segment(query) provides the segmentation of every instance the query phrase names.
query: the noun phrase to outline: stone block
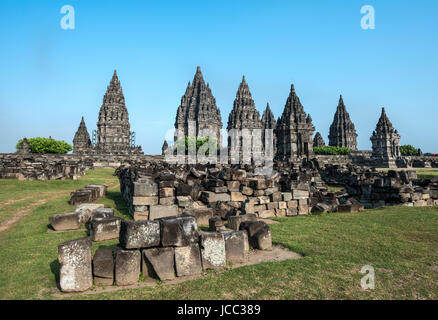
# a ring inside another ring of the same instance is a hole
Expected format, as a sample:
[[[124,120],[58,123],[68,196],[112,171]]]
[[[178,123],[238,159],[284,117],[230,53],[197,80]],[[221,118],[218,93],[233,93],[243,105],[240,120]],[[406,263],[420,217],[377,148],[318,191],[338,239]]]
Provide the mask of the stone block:
[[[79,204],[76,208],[76,212],[79,216],[79,223],[84,224],[89,221],[90,218],[92,213],[95,209],[104,208],[104,204],[84,203],[83,204]]]
[[[281,209],[286,209],[287,207],[287,202],[283,201],[282,201],[278,203],[278,208]]]
[[[239,170],[234,170],[232,173],[232,180],[242,181],[243,180],[247,177],[247,172],[245,170],[237,169]]]
[[[246,260],[249,249],[249,247],[247,231],[243,230],[237,231],[220,231],[224,236],[225,244],[226,258],[227,262],[240,263],[244,262]]]
[[[242,191],[241,191],[243,195],[245,195],[249,196],[253,195],[253,189],[249,187],[245,186],[242,186]]]
[[[199,239],[199,235],[197,229],[197,225],[195,217],[191,216],[180,216],[178,217],[171,217],[160,219],[161,231],[161,246],[166,247],[171,246],[182,247],[187,246],[192,243],[197,243]]]
[[[171,280],[175,278],[175,253],[174,248],[170,247],[164,248],[154,248],[146,249],[142,250],[142,268],[143,276],[147,275],[151,277],[156,277],[162,281],[167,280]]]
[[[254,214],[244,214],[246,215],[233,216],[229,216],[228,219],[228,228],[235,230],[239,230],[240,224],[245,221],[256,221],[257,219],[256,215]]]
[[[271,249],[272,245],[271,233],[269,227],[266,223],[259,221],[245,221],[247,222],[242,222],[240,226],[240,230],[246,230],[248,233],[248,237],[249,243],[253,248],[263,250],[267,250]]]
[[[158,203],[158,197],[156,196],[135,196],[131,199],[133,199],[133,205],[138,206],[144,206],[157,205]]]
[[[135,284],[139,281],[141,262],[141,257],[140,250],[125,250],[120,247],[118,247],[116,251],[115,266],[115,281],[117,286],[125,286]]]
[[[161,188],[159,191],[159,197],[161,198],[170,197],[174,197],[174,188]]]
[[[175,204],[175,197],[160,197],[159,202],[160,205],[163,206],[170,206]]]
[[[97,249],[93,258],[93,274],[95,278],[101,278],[110,279],[106,283],[110,282],[112,285],[114,278],[114,258],[113,253],[111,249],[100,248]],[[99,279],[98,280],[99,283],[103,283]]]
[[[279,202],[271,202],[266,205],[268,210],[273,209],[278,209],[279,206]]]
[[[179,183],[177,187],[176,188],[176,195],[179,196],[190,196],[192,191],[192,189],[193,187],[185,183]]]
[[[225,242],[223,234],[216,232],[201,232],[200,234],[201,254],[203,270],[220,268],[225,266],[226,262]]]
[[[225,229],[222,219],[219,217],[213,217],[209,219],[209,230],[212,231],[217,231]]]
[[[298,206],[298,201],[296,200],[292,200],[287,202],[287,207],[290,208],[297,208]]]
[[[201,200],[205,203],[213,203],[218,201],[225,202],[231,201],[231,198],[229,194],[225,193],[216,193],[209,191],[202,191],[201,196]]]
[[[195,217],[195,218],[197,225],[209,225],[209,219],[213,217],[215,213],[214,209],[212,208],[203,207],[201,208],[187,208],[183,211],[183,215],[189,215]]]
[[[258,213],[258,217],[261,218],[266,219],[270,218],[275,217],[275,209],[266,209],[268,210],[263,210],[259,212]]]
[[[135,211],[133,215],[133,219],[136,221],[141,220],[148,220],[149,218],[149,210],[143,212],[139,212]]]
[[[309,192],[310,191],[306,190],[293,189],[292,192],[292,196],[293,200],[308,199],[309,197]]]
[[[183,276],[197,275],[202,273],[202,269],[200,249],[198,244],[193,244],[183,247],[175,247],[175,262],[176,272],[178,277]]]
[[[150,206],[149,220],[153,220],[160,219],[166,217],[174,216],[178,215],[178,206],[176,205],[167,205],[169,206],[162,205],[159,205],[155,206]]]
[[[152,181],[145,181],[143,182],[133,182],[133,196],[136,197],[156,197],[158,194],[158,184]]]
[[[232,192],[238,192],[240,189],[240,181],[235,181],[231,180],[233,181],[227,181],[226,183],[229,191]]]
[[[278,217],[285,217],[286,215],[286,210],[288,209],[275,209],[275,216]]]
[[[60,264],[60,287],[63,292],[79,292],[84,291],[92,287],[93,283],[91,251],[91,241],[88,237],[81,239],[68,241],[63,243],[58,246],[58,260]]]
[[[273,202],[278,202],[282,201],[282,194],[279,192],[275,192],[270,195],[270,201]]]
[[[210,187],[209,190],[217,194],[223,193],[227,193],[228,192],[228,188],[226,186],[222,186],[220,187]]]
[[[238,192],[231,192],[231,201],[242,202],[246,200],[248,198],[245,196],[241,194],[243,193]]]
[[[193,203],[193,201],[191,197],[189,196],[178,196],[176,197],[178,206],[181,207],[185,208],[191,206]]]
[[[73,213],[68,213],[56,214],[50,217],[49,218],[49,222],[55,231],[77,230],[80,226],[80,218],[77,212]]]
[[[287,202],[288,201],[292,200],[292,193],[290,192],[284,192],[280,193],[282,194],[282,200]]]
[[[160,242],[160,223],[157,221],[144,220],[134,221],[123,220],[121,224],[119,240],[121,246],[125,249],[145,248],[159,246]]]
[[[116,239],[119,238],[120,230],[121,223],[122,219],[117,217],[108,217],[91,222],[90,235],[92,241],[104,241],[112,239]]]
[[[226,220],[229,216],[233,216],[236,215],[236,208],[232,207],[229,203],[219,202],[216,205],[215,210],[216,214],[220,216],[222,219]]]

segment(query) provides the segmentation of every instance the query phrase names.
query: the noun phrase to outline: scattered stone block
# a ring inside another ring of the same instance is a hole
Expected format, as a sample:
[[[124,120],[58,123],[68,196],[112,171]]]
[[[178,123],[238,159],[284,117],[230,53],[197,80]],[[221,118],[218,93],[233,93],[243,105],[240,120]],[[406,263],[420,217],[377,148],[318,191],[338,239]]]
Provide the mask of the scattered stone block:
[[[122,219],[117,217],[109,217],[97,220],[96,220],[91,223],[90,234],[92,241],[104,241],[112,239],[116,239],[119,238],[120,230],[121,223]]]
[[[141,220],[137,221],[133,221],[123,220],[121,224],[119,240],[121,246],[125,249],[147,248],[150,247],[159,246],[160,242],[160,223],[157,221]]]
[[[92,213],[95,209],[104,208],[104,204],[84,203],[78,205],[75,212],[79,215],[79,221],[82,225],[88,222],[90,218]]]
[[[209,191],[202,191],[201,196],[201,200],[205,203],[213,203],[219,201],[223,202],[227,202],[231,201],[231,198],[229,194],[225,193],[216,193]]]
[[[140,274],[141,255],[139,250],[125,250],[120,247],[118,247],[116,251],[115,268],[115,281],[117,286],[125,286],[135,284],[138,282]]]
[[[171,280],[175,278],[175,252],[174,248],[170,247],[166,247],[164,248],[154,248],[146,249],[142,250],[142,268],[144,276],[148,275],[151,277],[157,277],[161,280]]]
[[[166,217],[174,216],[178,215],[178,206],[176,205],[158,205],[156,206],[150,206],[149,219],[151,220],[155,220],[160,219]]]
[[[158,205],[158,197],[156,196],[134,196],[133,199],[133,205],[136,206],[145,206]]]
[[[82,292],[92,287],[93,283],[91,252],[91,241],[88,237],[83,239],[73,240],[62,243],[58,246],[58,260],[60,264],[60,287],[63,292]]]
[[[249,243],[253,248],[263,250],[267,250],[271,249],[272,245],[271,233],[269,226],[265,222],[259,221],[246,221],[241,223],[240,230],[246,230],[248,233],[248,237]]]
[[[197,243],[199,239],[199,235],[197,229],[197,225],[195,217],[186,215],[188,216],[170,217],[160,219],[161,231],[161,246],[165,247],[170,246],[182,247],[190,245],[192,243]]]
[[[191,197],[189,196],[178,196],[176,197],[179,208],[180,207],[181,207],[185,208],[191,206],[193,203],[193,201]]]
[[[54,230],[57,231],[75,230],[79,229],[80,225],[80,218],[77,212],[73,213],[68,213],[56,214],[50,217],[49,216],[49,221]]]
[[[245,196],[241,194],[243,193],[238,192],[231,192],[231,201],[242,202],[246,200],[248,198]]]
[[[219,268],[224,267],[226,263],[226,259],[225,242],[223,234],[216,232],[201,232],[200,235],[201,251],[202,263],[203,269],[215,269]]]
[[[239,230],[240,226],[241,223],[245,221],[256,221],[257,219],[256,215],[254,214],[244,214],[246,215],[233,216],[229,216],[228,219],[228,228],[235,230]]]
[[[160,198],[170,197],[174,197],[174,188],[162,188],[159,190],[159,194]]]
[[[151,181],[146,181],[142,182],[133,182],[133,194],[134,198],[137,197],[154,197],[158,195],[158,186],[155,182]]]
[[[96,286],[100,284],[105,285],[112,285],[114,281],[114,259],[112,249],[98,248],[92,260],[93,264],[93,268],[94,282]]]
[[[225,229],[222,219],[219,217],[213,217],[209,219],[209,230],[212,231],[217,231]]]
[[[306,190],[293,189],[292,192],[292,197],[294,200],[307,199],[309,198],[309,192],[310,191]]]
[[[175,260],[176,272],[178,277],[182,276],[186,276],[195,275],[201,274],[202,270],[201,257],[199,246],[198,244],[193,244],[183,247],[175,247]]]
[[[226,258],[227,262],[229,261],[235,263],[240,263],[245,261],[249,250],[248,236],[246,230],[241,230],[239,231],[220,231],[224,236],[225,244]]]
[[[107,192],[107,186],[98,184],[88,184],[84,187],[87,188],[89,188],[96,189],[98,193],[98,198],[101,198],[105,196]]]
[[[227,181],[226,183],[229,191],[232,192],[238,192],[240,189],[240,181]]]
[[[184,215],[187,215],[194,216],[196,220],[197,225],[209,225],[209,219],[213,217],[215,213],[213,208],[201,207],[203,208],[186,208],[183,212]]]
[[[159,200],[159,204],[163,206],[172,206],[175,202],[175,197],[161,197]]]

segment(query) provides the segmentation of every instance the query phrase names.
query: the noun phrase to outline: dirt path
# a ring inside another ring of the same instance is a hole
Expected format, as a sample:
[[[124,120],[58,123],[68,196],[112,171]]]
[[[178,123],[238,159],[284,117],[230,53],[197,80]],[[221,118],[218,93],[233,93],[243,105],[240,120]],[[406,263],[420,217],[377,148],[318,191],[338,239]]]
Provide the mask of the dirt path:
[[[68,195],[72,191],[64,191],[60,192],[52,192],[53,196],[41,199],[38,200],[24,207],[19,209],[19,212],[14,213],[9,217],[0,223],[0,233],[8,230],[14,225],[21,219],[31,212],[36,208],[52,200],[54,200],[60,197]]]
[[[2,209],[7,206],[10,205],[23,201],[32,199],[36,197],[40,198],[40,197],[57,193],[59,193],[59,191],[51,191],[53,192],[48,192],[40,193],[39,192],[37,196],[34,194],[30,195],[20,198],[16,199],[12,199],[3,203],[0,203],[0,209]]]

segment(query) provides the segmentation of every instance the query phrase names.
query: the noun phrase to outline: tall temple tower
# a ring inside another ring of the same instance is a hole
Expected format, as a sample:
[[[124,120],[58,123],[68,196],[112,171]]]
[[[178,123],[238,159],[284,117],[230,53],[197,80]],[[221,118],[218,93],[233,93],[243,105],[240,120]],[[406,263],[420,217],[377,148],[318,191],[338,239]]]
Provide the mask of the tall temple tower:
[[[234,143],[238,143],[241,151],[245,148],[251,149],[251,145],[256,146],[257,144],[261,151],[262,147],[261,134],[262,124],[260,119],[260,115],[256,108],[244,75],[237,91],[232,110],[229,115],[227,130],[237,129],[242,133],[241,129],[248,129],[247,133],[253,138],[253,129],[260,129],[260,139],[256,140],[251,139],[250,145],[244,145],[242,136],[235,138],[239,138],[240,142],[236,140]],[[228,137],[228,145],[231,146],[231,141],[233,137]]]
[[[304,112],[304,109],[298,97],[295,92],[294,85],[292,84],[289,96],[286,102],[284,110],[280,119],[278,120],[275,132],[277,140],[277,149],[276,158],[279,160],[284,160],[299,161],[303,158],[310,158],[313,154],[313,144],[312,137],[315,129],[312,123],[311,117]]]
[[[82,117],[80,124],[76,133],[75,134],[73,141],[73,153],[75,154],[88,153],[92,150],[92,146],[89,134],[87,128],[85,124],[84,117]]]
[[[272,130],[273,142],[273,155],[275,155],[276,151],[276,137],[274,131],[276,127],[276,121],[274,117],[274,115],[270,108],[269,104],[268,102],[265,110],[264,110],[261,121],[263,129],[262,133],[262,137],[263,147],[265,150],[265,130],[271,129]]]
[[[221,134],[222,124],[220,112],[216,105],[216,101],[210,89],[209,84],[205,84],[199,65],[198,67],[192,83],[189,82],[184,95],[181,99],[181,103],[177,111],[175,123],[175,129],[182,135],[194,137],[206,137],[210,131],[215,134],[219,147],[221,142]],[[194,128],[189,128],[189,124],[192,120],[195,124]],[[178,134],[175,134],[175,141],[177,140]]]
[[[313,142],[313,146],[316,147],[326,147],[325,142],[321,134],[319,133],[321,132],[317,132],[314,137]]]
[[[329,145],[339,147],[345,147],[353,151],[357,151],[357,134],[353,123],[350,118],[343,101],[342,95],[341,94],[333,122],[330,127],[329,140]]]
[[[130,126],[128,112],[126,107],[123,92],[116,72],[115,70],[112,79],[103,99],[103,103],[100,109],[98,122],[97,123],[97,140],[96,151],[99,153],[125,154],[131,152],[130,143]]]
[[[400,150],[400,136],[397,130],[394,129],[392,124],[387,116],[384,108],[382,108],[381,116],[372,135],[370,139],[372,143],[372,158],[379,161],[382,167],[396,167],[395,160],[401,155]]]

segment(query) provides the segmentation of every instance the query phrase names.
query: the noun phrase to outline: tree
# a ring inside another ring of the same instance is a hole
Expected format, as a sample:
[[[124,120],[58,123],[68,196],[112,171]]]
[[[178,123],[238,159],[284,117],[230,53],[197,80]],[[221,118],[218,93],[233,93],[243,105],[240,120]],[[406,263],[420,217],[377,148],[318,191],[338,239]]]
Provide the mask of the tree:
[[[35,137],[36,138],[28,138],[27,140],[31,149],[31,152],[34,153],[43,154],[48,153],[63,154],[67,153],[73,149],[71,145],[64,141],[55,140],[51,138]],[[17,143],[16,147],[17,151],[23,141],[21,138]]]
[[[419,149],[416,148],[411,145],[403,145],[401,146],[400,147],[400,151],[403,156],[418,156],[419,154]]]

